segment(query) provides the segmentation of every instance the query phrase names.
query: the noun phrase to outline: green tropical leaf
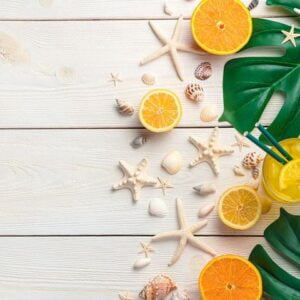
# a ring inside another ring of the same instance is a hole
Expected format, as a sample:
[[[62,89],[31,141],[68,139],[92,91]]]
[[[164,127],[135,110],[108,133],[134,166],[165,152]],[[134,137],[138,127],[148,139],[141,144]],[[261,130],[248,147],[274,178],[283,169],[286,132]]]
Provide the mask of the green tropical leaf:
[[[285,96],[285,100],[279,112],[269,127],[269,131],[279,140],[287,138],[299,136],[300,132],[300,38],[296,39],[296,48],[289,42],[281,44],[285,37],[282,31],[291,31],[291,26],[273,21],[260,19],[254,19],[253,22],[254,29],[253,34],[249,42],[244,49],[265,46],[271,46],[284,47],[286,51],[284,56],[280,57],[249,57],[233,59],[226,63],[224,70],[223,86],[224,104],[224,112],[219,121],[227,121],[233,125],[239,132],[243,133],[247,131],[251,132],[259,120],[272,96],[276,92],[282,92]],[[295,33],[300,33],[300,29],[295,29]]]
[[[274,5],[281,6],[285,8],[291,12],[292,13],[297,15],[296,11],[295,10],[299,9],[300,11],[300,4],[299,0],[267,0],[267,5]]]

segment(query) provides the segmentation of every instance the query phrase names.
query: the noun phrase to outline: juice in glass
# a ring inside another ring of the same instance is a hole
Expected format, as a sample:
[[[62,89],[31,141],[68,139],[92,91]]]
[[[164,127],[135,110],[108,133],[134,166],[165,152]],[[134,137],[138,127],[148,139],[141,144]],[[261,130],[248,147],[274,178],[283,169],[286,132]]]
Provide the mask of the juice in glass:
[[[264,158],[262,174],[263,172],[263,185],[266,192],[270,197],[282,203],[291,204],[295,203],[300,202],[300,138],[292,138],[291,139],[287,139],[280,142],[284,149],[293,157],[293,161],[289,163],[290,164],[287,168],[268,155]],[[272,150],[275,152],[280,154],[277,149],[273,147]]]

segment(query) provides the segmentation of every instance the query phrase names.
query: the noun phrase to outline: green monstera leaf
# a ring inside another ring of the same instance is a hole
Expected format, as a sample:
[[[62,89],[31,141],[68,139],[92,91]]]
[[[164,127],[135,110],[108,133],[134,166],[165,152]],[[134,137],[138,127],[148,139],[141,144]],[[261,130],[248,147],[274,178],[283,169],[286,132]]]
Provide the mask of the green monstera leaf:
[[[258,19],[254,19],[253,22],[254,29],[253,34],[245,49],[265,46],[272,47],[276,46],[285,48],[285,55],[281,57],[247,57],[234,59],[227,62],[224,68],[223,88],[224,102],[224,112],[219,121],[227,121],[233,125],[239,132],[243,133],[247,131],[251,132],[259,120],[272,96],[276,92],[280,92],[284,94],[285,98],[284,102],[279,112],[269,127],[269,131],[279,140],[287,138],[299,136],[300,132],[300,38],[296,38],[296,48],[290,41],[282,44],[285,36],[281,31],[290,31],[292,27],[285,24],[268,20]],[[300,29],[295,29],[295,33],[300,34]]]
[[[274,5],[281,6],[285,8],[291,12],[292,13],[298,15],[300,14],[300,1],[298,0],[267,0],[267,5]]]

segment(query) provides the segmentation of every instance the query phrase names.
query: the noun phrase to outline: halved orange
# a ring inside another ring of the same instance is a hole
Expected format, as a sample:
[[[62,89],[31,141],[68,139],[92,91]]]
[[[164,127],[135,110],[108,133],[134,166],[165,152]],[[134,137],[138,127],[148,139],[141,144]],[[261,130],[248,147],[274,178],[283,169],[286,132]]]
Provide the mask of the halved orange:
[[[226,55],[234,53],[240,50],[250,39],[252,32],[252,19],[249,11],[245,5],[239,0],[202,0],[195,10],[192,17],[191,24],[193,37],[198,45],[204,50],[210,53],[218,55]]]
[[[178,96],[173,92],[169,90],[165,89],[156,89],[149,92],[143,97],[140,108],[139,113],[139,118],[144,127],[149,130],[153,132],[165,132],[170,130],[174,128],[179,122],[182,116],[182,108],[180,100]]]
[[[241,256],[233,255],[223,255],[214,258],[205,266],[200,275],[199,280],[199,288],[203,300],[248,300],[260,300],[262,295],[262,282],[261,275],[253,264]]]

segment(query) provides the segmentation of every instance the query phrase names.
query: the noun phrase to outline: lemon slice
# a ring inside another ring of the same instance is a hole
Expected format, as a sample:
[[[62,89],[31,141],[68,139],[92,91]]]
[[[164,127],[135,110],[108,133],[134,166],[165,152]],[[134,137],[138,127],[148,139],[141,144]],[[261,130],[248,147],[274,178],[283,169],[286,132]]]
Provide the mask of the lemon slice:
[[[282,168],[280,173],[279,180],[279,186],[280,190],[284,190],[288,188],[289,187],[298,187],[300,190],[300,159],[296,159],[289,162]]]

